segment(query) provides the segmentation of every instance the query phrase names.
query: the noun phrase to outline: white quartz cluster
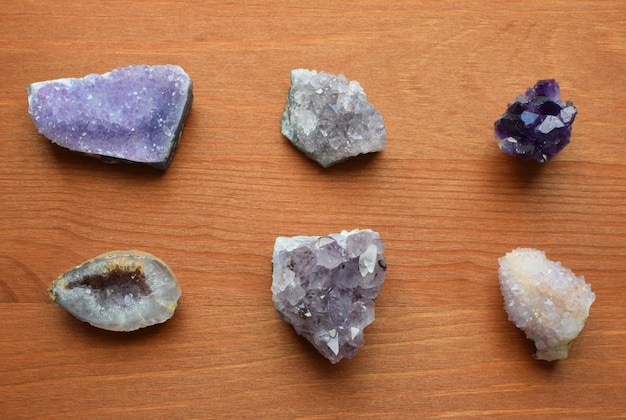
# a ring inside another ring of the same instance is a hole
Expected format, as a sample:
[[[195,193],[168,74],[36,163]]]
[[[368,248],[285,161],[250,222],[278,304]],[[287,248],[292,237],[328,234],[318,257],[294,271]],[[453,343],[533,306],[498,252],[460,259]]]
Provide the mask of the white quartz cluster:
[[[381,151],[386,142],[386,132],[381,114],[367,100],[365,94],[358,81],[350,81],[342,74],[336,76],[323,71],[319,72],[301,69],[291,71],[291,87],[287,96],[287,101],[281,122],[282,133],[290,140],[292,144],[307,156],[325,167],[341,162],[357,155]]]
[[[535,358],[550,361],[567,358],[570,345],[583,329],[591,305],[595,299],[595,295],[582,276],[578,277],[569,269],[556,262],[548,260],[543,251],[526,248],[518,248],[500,258],[499,279],[508,319],[525,332],[526,336],[535,342],[536,350]]]

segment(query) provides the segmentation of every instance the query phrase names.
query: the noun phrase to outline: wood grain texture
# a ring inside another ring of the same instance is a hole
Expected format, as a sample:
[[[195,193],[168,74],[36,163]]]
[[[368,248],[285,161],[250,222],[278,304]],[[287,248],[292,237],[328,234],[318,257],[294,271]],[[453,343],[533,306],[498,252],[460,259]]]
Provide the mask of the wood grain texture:
[[[110,1],[0,1],[0,139],[3,155],[0,171],[0,418],[212,418],[216,417],[325,418],[360,416],[375,418],[520,416],[583,418],[626,415],[626,117],[626,4],[622,1],[431,2],[427,1]],[[111,166],[59,149],[38,135],[28,115],[25,88],[30,82],[102,72],[135,63],[182,65],[194,80],[195,101],[177,155],[166,174],[131,166]],[[275,316],[270,295],[272,246],[276,235],[324,234],[352,228],[377,229],[386,243],[387,279],[376,308],[377,321],[366,330],[366,344],[354,359],[332,366]],[[164,258],[177,275],[184,291],[177,314],[166,324],[130,334],[107,333],[77,321],[49,301],[45,290],[56,275],[104,251],[137,248]],[[358,80],[384,117],[389,139],[385,151],[324,170],[302,156],[280,134],[279,124],[292,67],[322,69]],[[505,317],[497,279],[497,258],[517,246],[537,247],[588,279],[597,296],[584,332],[575,342],[568,360],[550,364],[533,361],[533,345]],[[545,166],[523,164],[501,155],[493,138],[493,123],[512,99],[540,78],[558,79],[564,96],[579,108],[571,145]]]

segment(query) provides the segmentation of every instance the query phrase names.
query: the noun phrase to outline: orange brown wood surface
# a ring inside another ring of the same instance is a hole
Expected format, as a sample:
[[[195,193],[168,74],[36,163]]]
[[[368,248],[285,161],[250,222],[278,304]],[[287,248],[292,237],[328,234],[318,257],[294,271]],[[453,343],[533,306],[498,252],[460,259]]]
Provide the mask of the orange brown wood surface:
[[[359,415],[377,418],[520,416],[583,418],[626,415],[626,2],[620,1],[437,2],[433,1],[112,1],[0,0],[0,36],[0,418],[213,418],[217,417],[334,418]],[[136,166],[112,166],[59,149],[37,133],[27,112],[26,88],[31,82],[105,72],[117,67],[140,64],[180,64],[194,80],[195,101],[173,164],[165,174]],[[386,245],[387,278],[376,308],[377,321],[366,329],[365,343],[354,359],[331,365],[275,315],[271,300],[271,257],[275,236],[326,234],[352,228],[377,229]],[[107,250],[137,248],[164,258],[177,275],[184,292],[176,315],[165,324],[129,334],[103,332],[78,321],[50,302],[45,289],[61,272]],[[389,142],[382,153],[323,169],[294,149],[280,133],[279,123],[293,67],[325,70],[358,80],[385,119]],[[587,279],[597,296],[585,329],[565,361],[546,363],[532,360],[533,344],[506,319],[497,277],[497,258],[518,246],[537,247]],[[570,146],[544,166],[520,163],[500,153],[493,135],[493,123],[516,96],[541,78],[557,78],[564,99],[572,99],[579,110]]]

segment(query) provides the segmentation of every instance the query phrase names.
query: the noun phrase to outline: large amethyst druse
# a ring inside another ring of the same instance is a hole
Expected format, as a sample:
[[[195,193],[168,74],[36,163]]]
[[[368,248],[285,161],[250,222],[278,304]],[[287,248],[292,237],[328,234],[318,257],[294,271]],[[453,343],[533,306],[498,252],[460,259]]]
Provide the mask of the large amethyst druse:
[[[135,65],[117,69],[101,75],[92,74],[80,79],[69,78],[33,83],[28,88],[29,113],[39,132],[58,145],[74,151],[98,157],[107,162],[132,162],[146,164],[162,170],[169,167],[180,140],[184,124],[191,107],[193,99],[191,79],[181,67],[173,65]]]
[[[274,304],[280,318],[292,325],[298,334],[306,338],[323,355],[333,363],[337,363],[343,358],[352,358],[364,342],[363,329],[374,321],[374,301],[378,296],[385,276],[386,264],[383,255],[384,247],[377,232],[370,230],[352,230],[321,237],[315,236],[277,237],[275,244],[273,259],[273,282],[271,287]]]
[[[569,143],[573,124],[577,111],[572,102],[560,100],[559,84],[554,80],[539,80],[533,88],[529,88],[526,93],[518,96],[513,104],[509,105],[507,110],[495,123],[495,134],[499,141],[499,148],[507,154],[529,160],[535,160],[539,162],[545,162],[551,159]]]

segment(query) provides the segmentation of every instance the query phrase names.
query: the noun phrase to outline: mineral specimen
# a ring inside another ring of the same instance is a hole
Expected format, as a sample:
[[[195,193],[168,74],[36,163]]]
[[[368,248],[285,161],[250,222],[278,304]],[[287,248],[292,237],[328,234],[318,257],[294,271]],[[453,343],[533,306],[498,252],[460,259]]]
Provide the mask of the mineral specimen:
[[[551,80],[539,80],[533,88],[529,88],[526,93],[518,96],[513,104],[509,105],[507,110],[495,123],[495,134],[499,141],[499,148],[507,154],[529,160],[533,159],[539,162],[545,162],[549,160],[565,147],[570,141],[572,127],[577,111],[572,102],[560,100],[560,92],[558,82]]]
[[[500,258],[499,278],[508,318],[519,328],[523,330],[528,338],[534,340],[537,351],[534,358],[550,361],[567,358],[569,347],[582,330],[589,313],[590,306],[595,301],[595,295],[582,276],[576,277],[571,270],[562,266],[560,262],[554,262],[547,259],[544,252],[534,249],[518,248]]]
[[[113,251],[99,256],[67,271],[53,282],[48,291],[50,298],[77,318],[99,328],[112,331],[130,331],[164,322],[172,317],[181,294],[180,288],[174,275],[165,263],[151,254],[139,251]]]
[[[385,276],[386,266],[385,259],[382,255],[384,248],[378,233],[371,230],[352,230],[321,237],[315,236],[277,237],[273,257],[273,281],[271,289],[275,308],[280,318],[292,325],[298,334],[304,337],[323,355],[333,363],[337,363],[343,358],[352,358],[360,346],[364,344],[363,329],[374,321],[374,301],[378,296]]]
[[[298,149],[324,167],[339,163],[357,155],[380,151],[386,143],[386,132],[381,114],[367,101],[365,93],[357,81],[348,81],[343,74],[337,76],[327,73],[298,69],[291,71],[291,85],[281,122],[282,133]]]
[[[169,167],[180,140],[184,124],[191,107],[193,98],[191,79],[182,68],[172,65],[153,66],[137,65],[117,69],[101,75],[91,74],[81,79],[69,78],[33,83],[28,88],[29,113],[38,131],[53,142],[70,150],[99,157],[106,162],[133,162],[147,164],[163,171]]]

